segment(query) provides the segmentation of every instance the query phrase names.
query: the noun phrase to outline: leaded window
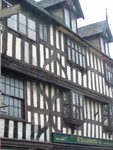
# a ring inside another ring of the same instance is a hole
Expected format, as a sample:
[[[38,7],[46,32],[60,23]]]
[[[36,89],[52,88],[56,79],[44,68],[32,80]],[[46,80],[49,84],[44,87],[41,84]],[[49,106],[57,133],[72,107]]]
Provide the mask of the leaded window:
[[[106,80],[109,84],[113,84],[113,66],[109,65],[111,64],[105,63],[105,76]]]
[[[39,36],[41,40],[43,40],[47,42],[48,34],[47,29],[47,25],[45,23],[41,23],[40,21],[39,28]]]
[[[109,47],[109,45],[106,39],[102,37],[100,38],[101,50],[101,51],[108,56],[110,56]]]
[[[81,66],[79,67],[86,69],[87,65],[86,64],[86,55],[85,48],[77,43],[77,42],[74,41],[69,38],[67,38],[67,44],[68,58],[69,61],[77,65],[77,66]]]
[[[103,125],[106,130],[112,130],[113,132],[113,104],[104,104],[103,107],[102,111],[103,109]]]
[[[76,17],[75,14],[66,8],[64,10],[64,17],[65,23],[70,29],[76,33],[77,31]]]
[[[24,106],[24,84],[23,80],[17,79],[10,76],[4,75],[3,74],[1,79],[2,93],[2,104],[8,106],[3,108],[3,109],[6,115],[7,115],[20,118],[24,118],[24,112],[23,114]]]
[[[18,14],[13,15],[7,19],[7,26],[12,29],[25,35],[29,37],[30,39],[35,40],[36,40],[36,24],[34,19],[30,17],[25,15],[25,14],[20,13]],[[8,7],[11,5],[7,4],[7,8]]]
[[[80,93],[71,91],[72,92],[63,92],[63,102],[64,100],[63,114],[65,122],[69,124],[81,125],[83,123],[84,119],[84,96],[81,94]]]

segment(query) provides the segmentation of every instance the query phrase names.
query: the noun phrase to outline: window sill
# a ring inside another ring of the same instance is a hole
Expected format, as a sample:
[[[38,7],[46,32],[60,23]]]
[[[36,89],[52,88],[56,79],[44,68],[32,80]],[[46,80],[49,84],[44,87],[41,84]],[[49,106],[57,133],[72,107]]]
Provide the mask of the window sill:
[[[79,120],[72,118],[64,118],[64,122],[69,125],[72,125],[79,126],[83,125],[84,121],[85,120]]]
[[[104,130],[109,132],[113,132],[113,127],[109,126],[103,126]]]
[[[82,67],[79,65],[75,63],[70,60],[67,60],[67,61],[70,65],[70,66],[74,68],[75,67],[79,69],[81,71],[83,72],[81,73],[84,73],[88,71],[87,66],[86,68]]]

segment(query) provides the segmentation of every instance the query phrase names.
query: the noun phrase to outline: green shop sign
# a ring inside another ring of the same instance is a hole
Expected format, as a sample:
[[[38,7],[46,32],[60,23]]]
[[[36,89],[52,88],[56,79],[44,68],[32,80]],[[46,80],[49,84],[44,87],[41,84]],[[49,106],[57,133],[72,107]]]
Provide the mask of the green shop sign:
[[[111,140],[100,139],[94,138],[85,137],[73,135],[62,134],[56,133],[52,133],[52,142],[59,143],[75,144],[90,145],[104,147],[104,146],[109,147],[113,147],[113,141]]]

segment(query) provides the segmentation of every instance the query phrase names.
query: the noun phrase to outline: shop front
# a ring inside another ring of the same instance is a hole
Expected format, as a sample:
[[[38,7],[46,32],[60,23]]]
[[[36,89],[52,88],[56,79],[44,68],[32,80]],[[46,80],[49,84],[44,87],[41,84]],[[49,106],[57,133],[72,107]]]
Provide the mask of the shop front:
[[[52,141],[54,144],[54,150],[113,150],[113,141],[111,140],[100,139],[94,138],[85,137],[73,135],[61,134],[57,133],[53,133],[52,136]]]

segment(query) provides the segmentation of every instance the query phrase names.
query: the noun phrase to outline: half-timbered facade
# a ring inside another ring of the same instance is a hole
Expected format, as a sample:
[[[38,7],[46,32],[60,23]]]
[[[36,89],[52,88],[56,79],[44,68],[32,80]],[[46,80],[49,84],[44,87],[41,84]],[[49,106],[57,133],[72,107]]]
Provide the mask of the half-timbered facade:
[[[1,148],[4,149],[45,150],[61,150],[65,149],[70,150],[89,150],[108,150],[113,149],[113,120],[113,62],[109,54],[109,48],[108,44],[113,41],[110,29],[107,21],[108,20],[85,27],[78,30],[77,23],[77,18],[85,18],[78,0],[43,0],[38,3],[32,0],[1,0],[1,9],[13,6],[17,4],[21,5],[21,12],[1,21],[4,27],[2,34],[1,35],[1,73],[1,86],[2,92],[0,104],[7,106],[0,109],[0,126]]]

